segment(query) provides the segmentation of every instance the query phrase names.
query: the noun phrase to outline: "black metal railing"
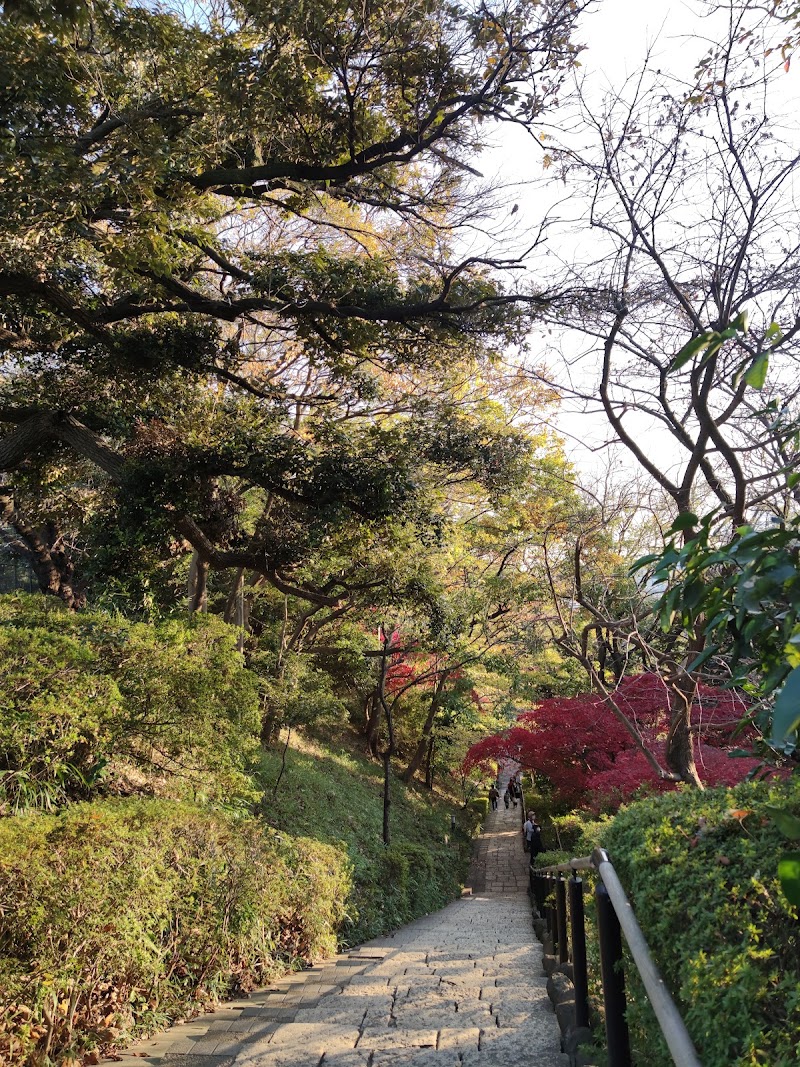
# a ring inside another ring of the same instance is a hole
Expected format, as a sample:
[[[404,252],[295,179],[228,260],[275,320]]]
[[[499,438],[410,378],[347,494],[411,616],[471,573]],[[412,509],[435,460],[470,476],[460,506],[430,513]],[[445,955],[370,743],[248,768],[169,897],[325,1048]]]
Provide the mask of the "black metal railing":
[[[574,991],[576,1028],[588,1028],[590,1018],[584,904],[584,883],[579,871],[594,870],[598,876],[595,891],[600,965],[609,1067],[631,1067],[632,1062],[627,1020],[622,945],[623,933],[676,1067],[702,1067],[688,1032],[653,959],[629,901],[605,850],[596,848],[591,857],[575,858],[568,863],[540,869],[530,867],[531,896],[546,926],[559,964],[571,964]]]

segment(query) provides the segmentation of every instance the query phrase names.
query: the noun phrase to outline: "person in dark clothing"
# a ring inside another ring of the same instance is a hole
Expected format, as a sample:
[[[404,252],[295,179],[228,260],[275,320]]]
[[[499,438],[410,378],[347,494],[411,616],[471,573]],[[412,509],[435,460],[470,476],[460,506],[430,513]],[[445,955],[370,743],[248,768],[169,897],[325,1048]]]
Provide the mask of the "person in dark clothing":
[[[489,798],[492,811],[493,810],[497,810],[498,806],[498,800],[499,794],[498,790],[494,784],[489,788]]]
[[[529,851],[533,857],[546,850],[545,849],[541,835],[541,826],[537,823],[535,814],[531,813],[529,817],[532,827],[529,839]]]

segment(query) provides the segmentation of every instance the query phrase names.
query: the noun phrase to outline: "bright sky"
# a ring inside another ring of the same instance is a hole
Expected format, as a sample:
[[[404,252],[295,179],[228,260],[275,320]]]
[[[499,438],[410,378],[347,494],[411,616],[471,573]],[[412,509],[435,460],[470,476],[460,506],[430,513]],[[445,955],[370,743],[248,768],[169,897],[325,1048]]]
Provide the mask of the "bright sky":
[[[579,73],[585,94],[599,99],[609,91],[621,88],[626,79],[637,72],[650,48],[653,65],[682,82],[690,82],[697,64],[714,41],[725,39],[725,13],[708,16],[701,0],[598,0],[594,10],[584,15],[576,38],[585,45]],[[568,192],[557,179],[543,182],[542,150],[523,129],[504,125],[495,149],[486,153],[478,165],[487,177],[518,187],[509,192],[509,211],[515,202],[512,237],[519,240],[537,228],[541,219]],[[593,451],[611,436],[604,415],[570,414],[568,404],[556,422],[573,462],[585,471],[599,474],[609,463],[607,451]],[[785,101],[797,107],[799,63],[780,87]],[[633,462],[623,448],[617,451],[612,465],[623,469]],[[656,433],[650,442],[657,451],[670,449],[670,439]],[[563,203],[555,212],[572,216],[581,213],[582,207]],[[542,346],[545,358],[555,370],[559,356],[548,359],[546,338]],[[582,234],[579,239],[584,242],[593,239]],[[564,234],[557,238],[563,248]]]

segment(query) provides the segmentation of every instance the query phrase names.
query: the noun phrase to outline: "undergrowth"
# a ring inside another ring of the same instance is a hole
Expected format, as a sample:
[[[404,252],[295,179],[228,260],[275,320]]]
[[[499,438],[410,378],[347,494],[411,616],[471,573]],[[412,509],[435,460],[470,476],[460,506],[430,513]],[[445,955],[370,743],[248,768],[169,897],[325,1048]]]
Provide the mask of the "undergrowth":
[[[0,821],[0,1063],[65,1064],[94,1049],[103,1049],[196,1011],[222,995],[263,984],[284,971],[333,952],[351,885],[351,868],[342,850],[307,838],[279,835],[254,818],[238,818],[170,800],[117,800],[73,805],[58,815],[32,814]]]
[[[270,826],[287,833],[305,835],[345,849],[353,868],[353,889],[339,936],[344,946],[358,944],[445,905],[459,893],[469,859],[471,816],[460,812],[455,801],[416,786],[407,787],[397,780],[392,781],[391,844],[387,849],[382,842],[382,767],[348,748],[306,742],[288,750],[277,794],[273,790],[280,774],[282,758],[281,750],[263,753],[260,769],[260,786],[264,789],[263,814]],[[451,834],[451,815],[457,813],[458,825],[455,834]]]

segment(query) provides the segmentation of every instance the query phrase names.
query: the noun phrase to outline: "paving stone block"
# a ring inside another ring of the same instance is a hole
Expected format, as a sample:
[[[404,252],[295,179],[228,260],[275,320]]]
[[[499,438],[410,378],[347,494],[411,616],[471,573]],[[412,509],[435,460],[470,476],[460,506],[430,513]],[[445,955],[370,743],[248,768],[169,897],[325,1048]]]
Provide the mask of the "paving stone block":
[[[321,1056],[322,1052],[353,1049],[360,1035],[358,1027],[332,1026],[326,1023],[290,1023],[279,1028],[272,1037],[270,1043],[270,1052],[289,1047],[302,1047]]]
[[[216,1055],[199,1055],[192,1053],[185,1055],[166,1055],[164,1062],[173,1067],[230,1067],[234,1062],[233,1056]],[[137,1061],[142,1064],[146,1063],[145,1059]]]
[[[375,1053],[371,1063],[371,1067],[459,1067],[460,1063],[459,1054],[454,1050],[443,1050],[425,1049],[412,1051],[392,1050],[380,1050]]]
[[[370,1054],[356,1050],[343,1051],[330,1053],[326,1052],[322,1061],[323,1067],[368,1067]]]
[[[199,1055],[205,1054],[210,1055],[221,1055],[235,1052],[239,1050],[240,1042],[237,1038],[233,1038],[227,1035],[221,1039],[219,1035],[211,1035],[213,1036],[204,1037],[197,1039],[190,1050],[192,1054]]]
[[[437,1039],[437,1029],[433,1028],[425,1030],[419,1029],[396,1028],[365,1031],[359,1039],[357,1047],[378,1050],[425,1047],[435,1048]]]
[[[468,1049],[477,1050],[479,1046],[480,1028],[460,1025],[458,1027],[444,1028],[440,1029],[438,1037],[437,1048],[440,1052],[444,1050],[462,1052]]]

